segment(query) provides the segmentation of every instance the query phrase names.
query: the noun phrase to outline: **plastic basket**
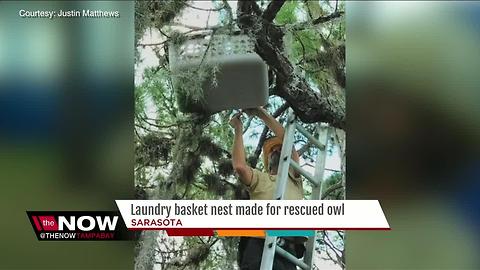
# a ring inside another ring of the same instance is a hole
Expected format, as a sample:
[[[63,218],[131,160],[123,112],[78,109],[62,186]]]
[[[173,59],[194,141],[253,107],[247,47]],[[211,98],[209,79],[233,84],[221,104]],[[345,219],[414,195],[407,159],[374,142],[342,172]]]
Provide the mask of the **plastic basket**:
[[[179,73],[200,68],[207,66],[211,67],[215,67],[215,80],[209,79],[202,83],[203,97],[202,106],[204,110],[212,113],[224,110],[251,108],[265,105],[268,100],[268,83],[267,66],[263,61],[254,51],[254,44],[247,35],[210,35],[187,39],[183,44],[173,45],[169,46],[169,53],[170,67],[173,73]],[[194,106],[183,108],[183,111],[195,111]],[[175,87],[180,83],[179,79],[173,79]]]

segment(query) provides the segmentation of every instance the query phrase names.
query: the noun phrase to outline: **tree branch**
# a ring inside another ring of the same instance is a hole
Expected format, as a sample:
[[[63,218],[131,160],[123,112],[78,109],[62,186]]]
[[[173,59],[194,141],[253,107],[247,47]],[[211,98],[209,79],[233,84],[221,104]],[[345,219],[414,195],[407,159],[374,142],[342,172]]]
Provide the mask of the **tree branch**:
[[[308,26],[322,24],[333,20],[342,16],[345,13],[342,11],[337,11],[328,15],[319,17],[308,22],[304,22],[291,26],[291,30],[294,31],[298,31],[305,30]],[[287,25],[282,25],[282,27],[286,26]]]
[[[302,76],[295,74],[293,66],[285,55],[280,40],[283,35],[283,31],[280,27],[265,21],[254,12],[252,10],[251,5],[243,1],[238,4],[237,14],[239,15],[238,23],[240,28],[252,35],[255,40],[255,50],[266,63],[272,68],[276,75],[276,85],[274,93],[279,96],[285,99],[295,112],[298,117],[305,123],[322,122],[326,122],[337,128],[344,129],[346,124],[345,99],[344,93],[336,93],[327,89],[320,89],[320,93],[312,89],[306,79]]]
[[[263,13],[263,19],[269,22],[272,22],[278,12],[281,8],[285,2],[285,0],[276,0],[278,1],[273,0],[275,1],[271,1]]]
[[[305,152],[309,150],[309,149],[312,145],[309,141],[306,143],[298,150],[297,151],[300,157],[301,156],[305,153]]]
[[[344,184],[343,181],[340,181],[340,182],[330,186],[327,190],[323,193],[321,198],[322,200],[326,198],[332,193],[337,190],[341,188],[344,188]]]
[[[318,24],[327,22],[336,18],[342,17],[341,16],[345,13],[342,11],[335,11],[335,12],[326,16],[322,16],[318,18],[313,20],[312,23],[313,24]]]
[[[261,15],[262,12],[260,8],[255,1],[245,0],[239,0],[237,4],[237,10],[239,10],[246,11],[242,13],[244,14],[248,14],[253,12],[256,16]]]
[[[220,11],[224,9],[226,7],[224,6],[217,8],[202,8],[194,6],[190,4],[186,3],[186,6],[193,9],[204,11]]]
[[[327,45],[325,51],[314,54],[311,54],[303,57],[302,61],[308,64],[316,66],[325,67],[331,70],[331,74],[332,76],[340,87],[345,88],[346,84],[346,76],[344,71],[345,59],[346,54],[345,51],[345,44],[344,43],[337,45]]]

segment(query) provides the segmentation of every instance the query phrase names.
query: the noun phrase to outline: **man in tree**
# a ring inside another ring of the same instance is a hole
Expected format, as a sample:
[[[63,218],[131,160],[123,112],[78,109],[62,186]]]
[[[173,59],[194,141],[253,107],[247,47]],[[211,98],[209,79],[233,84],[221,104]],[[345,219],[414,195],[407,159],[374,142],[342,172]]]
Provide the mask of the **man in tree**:
[[[263,147],[263,154],[264,164],[266,172],[262,172],[249,166],[246,161],[243,140],[243,125],[240,118],[241,112],[234,115],[230,121],[230,125],[234,128],[234,139],[232,153],[232,164],[235,171],[239,176],[240,181],[247,186],[250,195],[250,199],[256,200],[273,199],[276,189],[276,177],[278,169],[283,139],[285,131],[281,124],[263,108],[247,109],[246,111],[247,115],[259,117],[276,136],[265,141]],[[261,260],[264,244],[264,238],[243,237],[240,241],[239,248],[239,262],[241,270],[257,270],[260,268]],[[284,199],[295,200],[303,200],[303,186],[299,173],[290,168],[289,171],[289,177],[284,196]],[[281,237],[278,243],[282,248],[300,258],[302,257],[305,249],[304,244],[305,239],[296,237]],[[275,255],[273,270],[295,270],[296,266],[284,258],[279,256]],[[299,159],[298,153],[293,148],[292,155],[292,159],[298,163]]]

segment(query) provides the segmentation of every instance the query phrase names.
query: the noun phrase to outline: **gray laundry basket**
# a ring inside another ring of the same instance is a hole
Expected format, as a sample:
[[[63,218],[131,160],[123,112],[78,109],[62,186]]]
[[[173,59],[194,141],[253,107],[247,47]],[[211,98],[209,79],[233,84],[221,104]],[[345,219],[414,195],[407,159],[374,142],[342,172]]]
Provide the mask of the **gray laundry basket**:
[[[201,99],[185,102],[179,101],[180,110],[186,112],[204,111],[212,113],[230,109],[236,109],[251,108],[265,105],[268,101],[268,81],[267,66],[259,56],[253,51],[254,47],[253,43],[247,35],[230,35],[219,34],[189,38],[179,45],[170,44],[169,49],[169,57],[173,80],[176,91],[185,80],[198,80],[202,76],[182,76],[193,70],[207,67],[208,75],[201,83]],[[179,96],[177,92],[177,98],[181,100],[186,97]]]

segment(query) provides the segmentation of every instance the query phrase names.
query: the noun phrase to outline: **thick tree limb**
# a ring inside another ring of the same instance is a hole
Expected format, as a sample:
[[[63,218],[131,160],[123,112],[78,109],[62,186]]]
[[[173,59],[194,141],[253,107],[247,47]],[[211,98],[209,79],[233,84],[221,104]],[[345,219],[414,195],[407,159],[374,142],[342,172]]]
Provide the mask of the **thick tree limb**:
[[[237,4],[237,10],[239,10],[246,11],[241,15],[253,14],[258,16],[262,14],[262,12],[260,8],[255,1],[244,0],[240,0]]]
[[[281,39],[283,32],[281,28],[269,22],[264,21],[262,17],[258,16],[254,11],[257,4],[253,1],[239,1],[237,10],[239,27],[252,36],[255,40],[255,50],[276,74],[276,85],[274,89],[274,94],[284,98],[293,109],[298,117],[305,123],[322,122],[330,123],[332,126],[343,129],[346,123],[345,100],[344,93],[329,93],[328,89],[322,89],[318,92],[312,89],[304,77],[295,74],[293,66],[287,58],[283,50]]]
[[[264,20],[271,22],[276,16],[276,15],[281,8],[285,2],[285,0],[279,0],[275,1],[271,1],[265,10],[262,17],[263,17]]]

